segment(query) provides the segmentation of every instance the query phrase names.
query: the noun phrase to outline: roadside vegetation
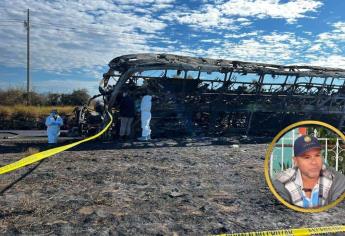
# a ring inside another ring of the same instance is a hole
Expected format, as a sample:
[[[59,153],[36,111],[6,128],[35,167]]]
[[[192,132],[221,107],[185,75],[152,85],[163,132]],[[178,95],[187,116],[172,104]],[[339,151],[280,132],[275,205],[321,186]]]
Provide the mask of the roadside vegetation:
[[[30,92],[30,105],[27,105],[27,94],[25,91],[18,89],[9,89],[8,91],[0,90],[0,129],[44,129],[46,128],[44,124],[46,116],[48,115],[52,109],[57,109],[61,117],[66,121],[67,121],[72,114],[75,107],[87,103],[89,96],[86,90],[76,90],[69,94],[61,94],[55,93],[43,94],[39,94],[35,92]]]

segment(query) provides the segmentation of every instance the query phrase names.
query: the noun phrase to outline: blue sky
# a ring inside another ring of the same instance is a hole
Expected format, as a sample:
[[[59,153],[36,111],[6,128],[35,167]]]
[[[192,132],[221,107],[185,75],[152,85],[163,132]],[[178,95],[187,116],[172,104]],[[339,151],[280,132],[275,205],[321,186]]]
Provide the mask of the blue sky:
[[[26,88],[26,32],[23,22],[26,18],[26,9],[30,7],[31,29],[31,65],[32,89],[37,92],[70,92],[74,89],[86,88],[92,94],[97,93],[98,82],[107,70],[109,61],[117,56],[134,53],[170,53],[174,54],[281,64],[304,64],[345,68],[345,0],[217,0],[186,1],[174,0],[137,0],[133,1],[119,0],[70,1],[66,0],[47,1],[41,0],[1,0],[0,5],[0,88]]]

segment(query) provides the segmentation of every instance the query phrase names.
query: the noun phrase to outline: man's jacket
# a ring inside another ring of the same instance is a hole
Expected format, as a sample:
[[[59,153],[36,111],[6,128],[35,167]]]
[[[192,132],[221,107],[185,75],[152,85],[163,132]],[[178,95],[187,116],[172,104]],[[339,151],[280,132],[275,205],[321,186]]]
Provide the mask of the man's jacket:
[[[323,193],[322,200],[323,200],[321,205],[327,205],[340,197],[345,191],[345,176],[339,172],[336,171],[332,168],[324,166],[321,173],[324,173],[324,177],[326,181],[323,182],[329,183],[329,186],[324,186],[326,190]],[[278,174],[276,179],[272,182],[276,190],[281,197],[290,203],[294,205],[300,205],[300,200],[298,196],[296,196],[297,192],[301,192],[296,189],[292,190],[288,186],[293,186],[293,182],[295,181],[297,170],[296,168],[290,168]],[[289,176],[289,178],[281,178],[282,175]]]

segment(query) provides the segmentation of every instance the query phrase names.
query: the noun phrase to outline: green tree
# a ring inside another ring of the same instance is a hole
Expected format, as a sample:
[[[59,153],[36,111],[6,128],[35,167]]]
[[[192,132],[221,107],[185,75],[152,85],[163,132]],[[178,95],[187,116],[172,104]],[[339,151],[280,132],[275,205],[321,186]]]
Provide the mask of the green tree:
[[[47,97],[47,105],[55,106],[60,105],[61,105],[61,94],[55,93],[49,93]]]
[[[90,97],[86,89],[82,89],[78,90],[74,90],[71,95],[72,104],[75,105],[82,105],[87,103],[90,98]]]
[[[86,104],[88,100],[90,97],[88,94],[86,89],[82,89],[80,90],[75,90],[70,94],[62,94],[61,97],[61,104],[64,105],[81,105]]]

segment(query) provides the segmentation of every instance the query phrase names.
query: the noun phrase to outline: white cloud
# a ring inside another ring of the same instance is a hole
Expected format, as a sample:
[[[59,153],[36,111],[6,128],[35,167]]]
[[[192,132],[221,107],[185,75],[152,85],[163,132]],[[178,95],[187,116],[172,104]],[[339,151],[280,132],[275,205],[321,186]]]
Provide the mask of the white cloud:
[[[120,5],[123,4],[139,5],[154,4],[169,4],[174,3],[175,0],[117,0],[116,3]]]
[[[279,0],[231,0],[224,4],[220,7],[225,15],[238,15],[242,17],[272,18],[278,18],[285,19],[287,22],[292,23],[296,21],[297,19],[306,17],[306,13],[314,12],[323,5],[321,1],[313,0],[292,0],[288,2],[284,3]]]
[[[264,35],[262,38],[266,41],[270,43],[274,43],[283,41],[287,41],[291,39],[292,36],[293,38],[293,34],[282,34],[274,33],[270,35]]]
[[[345,41],[345,22],[335,22],[337,23],[333,23],[332,25],[334,29],[330,32],[328,32],[322,33],[318,35],[318,41],[326,43],[328,41]]]
[[[315,44],[311,46],[308,50],[309,51],[313,52],[317,52],[321,50],[321,44]]]
[[[337,22],[332,25],[336,28],[335,29],[334,31],[338,33],[345,33],[345,22]]]
[[[324,56],[329,54],[330,53],[335,54],[344,53],[345,33],[345,22],[336,22],[332,24],[333,30],[330,32],[324,32],[317,35],[314,46],[313,46],[308,50],[312,51],[316,51],[314,49],[318,48],[322,49],[324,49],[319,51],[319,55],[320,54]]]
[[[271,63],[276,64],[294,64],[309,63],[310,60],[314,60],[314,58],[306,57],[306,50],[311,47],[312,43],[309,39],[296,35],[290,32],[275,32],[267,34],[262,31],[254,31],[252,32],[237,34],[226,34],[221,42],[217,41],[217,44],[211,44],[211,43],[217,39],[202,39],[201,42],[206,42],[210,44],[207,48],[199,47],[191,49],[186,48],[185,51],[195,56],[199,56],[215,58],[220,58],[246,61]],[[314,55],[320,52],[311,52],[307,55]]]
[[[279,0],[233,0],[224,2],[214,5],[206,4],[196,10],[185,9],[167,14],[160,18],[177,22],[181,24],[186,24],[191,26],[194,28],[200,28],[200,30],[209,30],[209,28],[230,29],[239,29],[239,26],[246,27],[252,24],[252,21],[247,18],[259,18],[257,19],[272,18],[284,19],[289,23],[295,23],[298,19],[308,17],[308,13],[316,12],[323,4],[321,1],[315,0],[292,0],[286,3]]]
[[[222,40],[218,39],[203,39],[199,41],[202,42],[215,44],[219,44],[222,43]]]
[[[166,39],[160,34],[168,25],[153,15],[157,12],[167,9],[173,5],[174,0],[143,0],[130,2],[126,1],[122,4],[115,3],[111,0],[85,1],[71,1],[59,0],[55,1],[29,0],[0,1],[0,11],[1,19],[17,19],[7,26],[0,25],[0,65],[4,67],[26,68],[26,31],[22,23],[26,18],[26,9],[30,7],[30,16],[31,28],[30,32],[31,46],[31,70],[50,72],[53,77],[47,79],[40,84],[40,90],[52,89],[57,90],[63,87],[67,89],[85,87],[90,91],[95,92],[98,85],[96,81],[85,82],[71,81],[58,82],[50,79],[54,78],[74,75],[79,78],[92,77],[99,79],[107,68],[108,62],[115,57],[126,54],[159,51],[163,48],[148,46],[153,42]],[[132,9],[146,9],[138,13]],[[5,75],[1,73],[0,80],[5,79]],[[6,87],[10,86],[5,82]],[[40,82],[36,81],[34,85]]]
[[[225,33],[224,38],[240,38],[249,37],[256,36],[261,32],[259,31],[254,31],[252,32],[247,33],[231,34],[226,34]]]
[[[339,55],[333,54],[335,55],[331,55],[324,57],[324,56],[316,58],[315,59],[310,61],[309,64],[313,65],[324,66],[334,68],[345,68],[345,58],[343,55]]]
[[[263,41],[269,44],[276,45],[282,43],[286,44],[285,45],[285,47],[293,47],[294,49],[299,48],[303,48],[308,46],[312,43],[307,39],[302,37],[298,37],[293,33],[289,32],[285,33],[281,33],[273,32],[272,34],[268,35],[263,35],[261,38]]]
[[[269,32],[260,30],[254,22],[259,19],[271,19],[272,23],[277,19],[282,19],[289,23],[295,22],[302,18],[311,17],[322,5],[322,1],[302,0],[283,1],[279,0],[253,0],[209,1],[203,5],[194,6],[186,4],[178,7],[173,0],[141,0],[137,1],[119,0],[114,4],[112,0],[88,1],[84,0],[78,1],[9,0],[0,2],[0,16],[5,19],[25,19],[25,9],[31,8],[31,56],[33,69],[69,75],[76,73],[81,77],[92,77],[96,80],[84,82],[68,80],[60,85],[78,88],[84,85],[94,90],[98,87],[97,81],[105,71],[110,60],[117,56],[125,54],[149,52],[154,53],[169,53],[183,55],[285,64],[314,63],[321,65],[331,65],[344,66],[342,57],[345,39],[345,22],[339,21],[332,24],[333,29],[315,36],[314,32],[302,32],[302,36],[296,32]],[[12,22],[10,26],[0,26],[0,65],[4,66],[25,68],[26,60],[26,34],[22,22]],[[42,83],[42,88],[59,88],[56,81]]]
[[[245,18],[237,18],[236,21],[239,22],[246,22],[251,21],[249,19]]]
[[[244,27],[248,26],[254,23],[252,22],[243,22],[239,24],[243,27]]]
[[[138,52],[149,51],[148,45],[150,40],[159,38],[158,33],[167,27],[165,23],[149,15],[140,16],[133,13],[126,12],[125,7],[108,0],[92,1],[68,1],[28,1],[14,0],[0,3],[0,9],[6,9],[1,12],[2,18],[13,19],[25,19],[25,9],[30,8],[31,14],[31,50],[32,68],[53,71],[70,71],[79,68],[90,68],[96,65],[105,65],[113,58],[119,55]],[[22,22],[8,27],[1,27],[0,34],[1,41],[0,46],[0,64],[6,66],[23,67],[26,62],[26,34]],[[136,4],[171,4],[172,0],[143,0],[134,2]]]
[[[238,29],[238,27],[233,24],[234,20],[227,18],[223,17],[223,15],[220,10],[216,8],[212,5],[207,4],[200,10],[189,11],[189,9],[186,9],[185,12],[176,11],[172,12],[160,17],[163,19],[170,21],[176,21],[182,24],[189,25],[200,30],[206,30],[210,28],[234,29]]]

